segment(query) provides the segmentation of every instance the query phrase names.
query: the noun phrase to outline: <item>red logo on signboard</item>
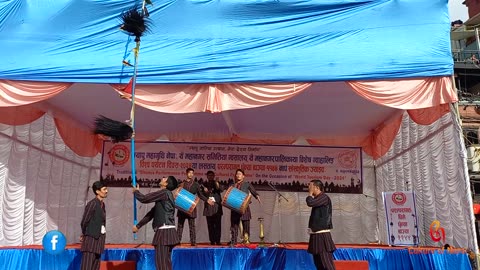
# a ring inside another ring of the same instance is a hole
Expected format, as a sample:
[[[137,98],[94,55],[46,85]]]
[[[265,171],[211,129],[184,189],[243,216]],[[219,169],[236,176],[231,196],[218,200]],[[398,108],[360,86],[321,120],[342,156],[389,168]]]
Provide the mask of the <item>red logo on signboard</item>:
[[[406,195],[402,192],[396,192],[392,194],[392,201],[397,205],[401,205],[405,204],[406,200]]]
[[[120,166],[124,164],[128,161],[130,156],[130,152],[128,148],[124,145],[120,144],[116,144],[112,148],[108,153],[109,158],[113,165]]]
[[[353,151],[344,151],[340,153],[338,157],[339,162],[342,168],[354,168],[357,164],[358,157],[357,152]]]

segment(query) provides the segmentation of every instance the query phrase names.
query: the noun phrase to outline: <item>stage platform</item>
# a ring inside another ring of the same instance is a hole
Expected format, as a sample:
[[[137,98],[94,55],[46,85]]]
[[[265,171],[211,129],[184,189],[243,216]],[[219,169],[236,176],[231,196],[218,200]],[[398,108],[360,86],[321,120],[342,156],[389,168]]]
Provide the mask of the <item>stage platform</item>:
[[[255,243],[249,246],[237,247],[201,245],[194,247],[182,245],[175,248],[172,254],[173,270],[203,269],[222,270],[231,269],[245,270],[249,269],[268,270],[278,270],[282,269],[291,270],[315,270],[311,255],[306,252],[307,244],[290,244],[275,246],[269,244],[265,247],[258,247]],[[335,259],[340,263],[356,263],[343,261],[360,261],[358,267],[362,265],[362,261],[368,261],[370,270],[423,270],[452,270],[466,270],[471,268],[467,254],[461,249],[446,250],[430,247],[415,248],[393,247],[378,245],[337,245],[337,250],[334,254]],[[0,249],[0,265],[2,270],[31,270],[35,269],[48,270],[78,270],[80,265],[81,253],[78,245],[69,245],[63,254],[57,255],[50,255],[43,251],[41,246],[5,247]],[[103,269],[116,270],[155,270],[154,255],[153,247],[149,245],[107,245],[106,250],[102,256],[103,264]]]

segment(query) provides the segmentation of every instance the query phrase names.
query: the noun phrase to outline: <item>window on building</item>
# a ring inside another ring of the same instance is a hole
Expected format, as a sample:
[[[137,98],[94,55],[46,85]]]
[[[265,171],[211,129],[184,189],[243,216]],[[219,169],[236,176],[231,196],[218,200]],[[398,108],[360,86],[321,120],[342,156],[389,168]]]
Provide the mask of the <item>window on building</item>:
[[[468,131],[466,134],[466,145],[469,146],[473,144],[479,144],[478,135],[479,134],[475,131]]]

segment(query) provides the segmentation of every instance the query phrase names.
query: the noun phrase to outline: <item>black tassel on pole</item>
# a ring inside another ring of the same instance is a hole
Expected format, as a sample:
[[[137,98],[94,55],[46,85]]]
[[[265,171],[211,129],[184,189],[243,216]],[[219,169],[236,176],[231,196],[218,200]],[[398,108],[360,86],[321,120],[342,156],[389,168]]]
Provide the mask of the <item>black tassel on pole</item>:
[[[130,35],[135,37],[136,42],[140,40],[140,38],[144,33],[149,31],[150,22],[145,18],[149,16],[144,16],[137,6],[136,6],[131,9],[126,11],[121,14],[121,18],[122,24],[119,28],[126,32]]]
[[[131,138],[133,133],[132,127],[127,124],[107,118],[107,117],[100,115],[95,120],[94,134],[100,134],[111,138],[114,142],[118,142],[127,140]]]

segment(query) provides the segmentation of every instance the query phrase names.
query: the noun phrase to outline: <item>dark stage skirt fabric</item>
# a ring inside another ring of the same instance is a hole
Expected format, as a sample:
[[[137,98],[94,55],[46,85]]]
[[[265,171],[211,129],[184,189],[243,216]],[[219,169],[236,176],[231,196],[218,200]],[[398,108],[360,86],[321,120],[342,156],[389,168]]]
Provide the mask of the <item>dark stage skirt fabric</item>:
[[[179,244],[179,240],[177,234],[177,232],[175,228],[171,228],[167,229],[157,229],[155,232],[154,239],[153,237],[152,245],[173,246]]]
[[[323,233],[311,234],[310,236],[308,248],[308,252],[312,254],[316,254],[325,253],[323,252],[331,253],[335,251],[336,249],[335,245],[331,236],[331,232],[327,232]]]
[[[84,252],[89,252],[98,254],[102,254],[104,250],[106,236],[105,234],[101,234],[99,238],[95,239],[96,238],[86,235],[85,234],[81,247],[81,251]]]

